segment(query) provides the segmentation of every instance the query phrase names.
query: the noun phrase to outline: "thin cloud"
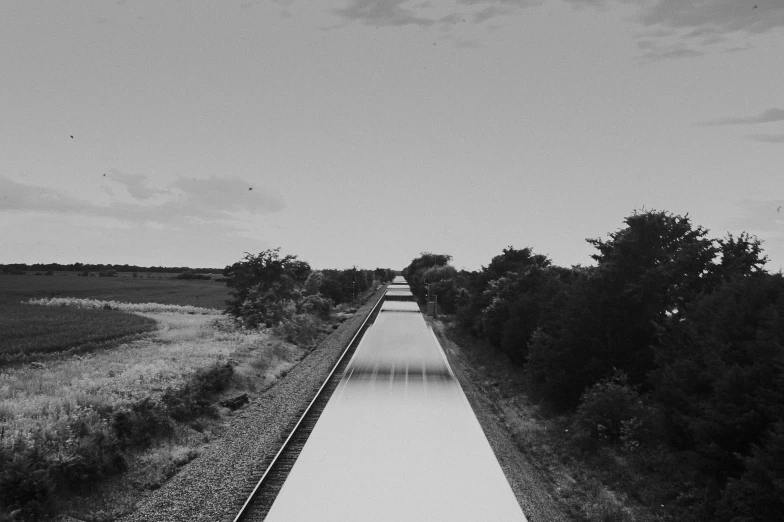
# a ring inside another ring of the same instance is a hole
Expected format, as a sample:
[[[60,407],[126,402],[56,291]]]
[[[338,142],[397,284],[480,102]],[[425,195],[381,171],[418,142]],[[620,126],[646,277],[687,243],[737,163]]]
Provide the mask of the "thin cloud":
[[[637,17],[644,25],[670,28],[689,29],[692,33],[696,30],[698,34],[742,31],[759,34],[780,27],[784,27],[784,3],[779,0],[751,0],[747,2],[734,0],[566,0],[579,8],[584,6],[605,7],[613,3],[634,4],[642,7]]]
[[[749,50],[753,47],[752,45],[747,43],[748,44],[746,44],[742,46],[737,46],[728,48],[723,51],[726,54],[730,54],[740,52],[744,52]]]
[[[638,49],[642,50],[643,54],[640,58],[640,62],[653,62],[668,59],[678,59],[699,57],[705,54],[703,51],[693,49],[681,43],[667,44],[661,44],[652,40],[640,40],[637,44]]]
[[[0,192],[3,196],[0,200],[0,212],[17,210],[36,211],[49,211],[59,213],[78,213],[84,208],[83,204],[77,199],[60,190],[19,183],[5,177],[0,177]]]
[[[123,186],[133,198],[142,200],[151,198],[166,191],[150,187],[147,183],[147,178],[142,175],[120,173],[122,172],[113,171],[108,175],[108,179],[117,182]]]
[[[237,212],[249,212],[255,214],[264,214],[281,211],[284,207],[282,198],[264,191],[262,187],[254,187],[246,181],[239,178],[214,178],[198,179],[182,178],[170,186],[182,192],[180,203],[184,209],[200,208],[203,212],[215,215]]]
[[[757,124],[784,121],[784,109],[775,108],[771,108],[757,116],[735,117],[720,118],[703,123],[704,126],[715,126],[736,125]]]
[[[174,226],[192,223],[196,220],[219,221],[230,226],[238,214],[261,215],[277,212],[284,208],[283,199],[237,178],[179,179],[167,187],[160,189],[152,189],[146,186],[143,176],[127,175],[116,176],[115,182],[129,189],[130,199],[116,197],[108,204],[100,204],[82,199],[62,190],[22,183],[0,176],[0,211],[24,211],[63,214],[78,214],[139,224],[152,222],[167,226]]]
[[[517,9],[543,4],[543,0],[462,0],[444,12],[441,5],[437,6],[431,2],[412,3],[407,0],[351,0],[345,7],[332,10],[347,22],[355,22],[378,27],[388,27],[413,25],[427,27],[437,24],[450,24],[455,25],[459,22],[470,21],[474,23],[481,23],[489,19],[512,14]],[[439,14],[434,14],[435,9],[440,9]]]
[[[407,25],[430,26],[436,23],[435,20],[417,15],[414,9],[402,7],[408,0],[352,0],[347,7],[333,10],[336,14],[349,21],[355,21],[374,26],[403,26]]]
[[[566,0],[576,7],[587,7],[604,8],[613,4],[632,4],[640,7],[635,19],[651,31],[671,31],[671,37],[677,40],[668,45],[681,47],[655,54],[648,54],[648,58],[656,59],[698,56],[703,53],[689,47],[693,45],[717,48],[727,43],[725,36],[733,34],[740,38],[745,36],[761,34],[774,30],[784,28],[784,3],[780,0],[751,0],[747,2],[735,0]],[[738,52],[746,48],[737,44],[722,52]]]
[[[641,21],[647,25],[660,25],[679,28],[699,28],[716,33],[725,33],[739,31],[758,34],[779,27],[784,27],[784,3],[779,0],[756,0],[745,2],[734,0],[660,0],[642,11]]]
[[[500,16],[504,16],[510,14],[511,8],[507,6],[490,5],[482,9],[473,15],[472,19],[474,23],[479,24],[486,21]]]
[[[511,6],[522,7],[529,7],[535,5],[541,5],[543,2],[543,0],[460,0],[460,4],[471,5],[502,4]]]
[[[784,134],[754,134],[747,136],[751,139],[758,142],[769,143],[784,143]]]

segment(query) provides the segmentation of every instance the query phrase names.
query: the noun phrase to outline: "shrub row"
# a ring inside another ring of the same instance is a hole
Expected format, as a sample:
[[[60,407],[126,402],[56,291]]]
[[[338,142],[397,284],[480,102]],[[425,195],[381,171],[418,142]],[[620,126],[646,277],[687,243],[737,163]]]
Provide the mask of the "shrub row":
[[[213,277],[209,274],[204,274],[191,271],[187,271],[181,273],[176,276],[176,279],[187,280],[193,280],[191,279],[200,280],[209,280]]]

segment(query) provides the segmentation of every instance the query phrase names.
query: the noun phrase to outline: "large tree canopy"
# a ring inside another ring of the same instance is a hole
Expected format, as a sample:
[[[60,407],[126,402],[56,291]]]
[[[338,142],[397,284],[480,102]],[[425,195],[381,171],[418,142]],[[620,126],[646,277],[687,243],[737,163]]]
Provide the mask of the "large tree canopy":
[[[222,272],[228,287],[235,289],[232,293],[233,299],[227,302],[227,313],[236,317],[255,318],[251,321],[254,325],[262,322],[271,324],[280,320],[286,301],[293,299],[296,286],[306,281],[311,271],[310,265],[306,262],[298,260],[296,255],[280,256],[280,248],[264,250],[258,254],[247,253],[243,260],[226,267]],[[256,313],[249,313],[251,307]]]

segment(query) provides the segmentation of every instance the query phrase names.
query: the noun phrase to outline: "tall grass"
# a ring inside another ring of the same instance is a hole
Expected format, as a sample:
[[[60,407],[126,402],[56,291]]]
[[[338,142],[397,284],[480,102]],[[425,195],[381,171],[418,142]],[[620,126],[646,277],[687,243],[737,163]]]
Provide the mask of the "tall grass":
[[[218,315],[222,312],[216,309],[200,307],[189,305],[182,305],[164,304],[152,302],[142,303],[132,303],[84,298],[60,297],[55,297],[51,298],[28,299],[24,304],[58,307],[71,307],[83,309],[95,309],[116,310],[134,313],[180,313],[206,315]]]
[[[257,391],[272,382],[280,372],[288,369],[305,353],[303,349],[270,337],[268,333],[238,329],[228,319],[211,315],[165,312],[145,312],[143,316],[159,323],[154,336],[133,341],[113,350],[103,350],[36,363],[0,368],[0,513],[17,511],[18,520],[42,518],[57,505],[73,495],[75,484],[91,485],[125,473],[141,488],[154,487],[198,453],[198,445],[209,433],[209,417],[227,415],[216,407],[220,395]]]

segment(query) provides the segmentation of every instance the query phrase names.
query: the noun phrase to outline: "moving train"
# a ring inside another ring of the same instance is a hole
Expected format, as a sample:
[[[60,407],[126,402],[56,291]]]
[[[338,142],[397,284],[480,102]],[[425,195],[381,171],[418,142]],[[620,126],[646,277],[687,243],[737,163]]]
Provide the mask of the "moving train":
[[[422,315],[405,280],[397,278],[388,287],[380,312],[361,340],[337,388],[320,417],[266,517],[268,521],[332,520],[337,521],[526,521],[525,516],[436,337]]]

